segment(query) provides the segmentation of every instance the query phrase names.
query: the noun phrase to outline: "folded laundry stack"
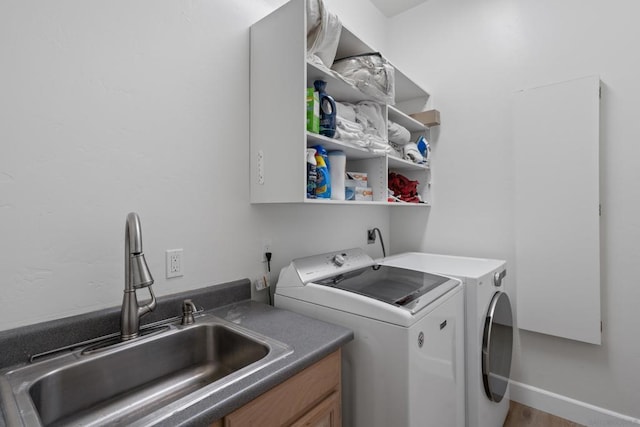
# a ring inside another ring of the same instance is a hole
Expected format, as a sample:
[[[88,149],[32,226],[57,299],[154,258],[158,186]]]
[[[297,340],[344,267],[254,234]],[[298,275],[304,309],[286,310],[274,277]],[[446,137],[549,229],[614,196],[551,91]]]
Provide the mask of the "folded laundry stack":
[[[336,124],[336,133],[335,138],[344,141],[348,141],[358,146],[368,149],[373,152],[383,154],[388,153],[392,150],[382,132],[385,123],[380,104],[368,101],[363,101],[357,104],[353,104],[341,102],[336,102],[337,111]]]
[[[362,92],[381,102],[389,104],[395,104],[395,71],[392,65],[378,52],[371,52],[342,58],[335,60],[331,68],[342,76],[344,80],[355,86]]]

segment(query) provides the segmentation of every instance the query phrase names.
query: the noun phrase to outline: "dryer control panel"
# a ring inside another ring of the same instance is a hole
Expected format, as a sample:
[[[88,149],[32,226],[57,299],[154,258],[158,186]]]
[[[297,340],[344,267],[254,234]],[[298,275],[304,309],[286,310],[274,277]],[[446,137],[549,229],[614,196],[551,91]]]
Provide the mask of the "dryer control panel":
[[[368,267],[377,264],[374,260],[360,248],[349,249],[333,252],[303,258],[293,259],[292,264],[299,276],[303,284],[320,281],[320,280]]]

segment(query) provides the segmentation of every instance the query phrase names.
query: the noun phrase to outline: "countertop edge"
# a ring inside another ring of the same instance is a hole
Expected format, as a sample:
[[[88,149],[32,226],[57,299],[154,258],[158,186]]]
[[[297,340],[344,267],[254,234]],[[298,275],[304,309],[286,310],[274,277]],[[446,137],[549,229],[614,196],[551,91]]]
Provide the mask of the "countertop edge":
[[[233,322],[239,310],[245,313],[241,324],[251,330],[267,335],[293,347],[293,352],[265,369],[245,378],[226,391],[226,396],[218,396],[205,399],[153,425],[162,427],[187,426],[207,426],[246,404],[342,347],[353,339],[353,332],[344,327],[328,323],[285,310],[250,301],[246,301],[213,310],[213,314]],[[274,334],[270,324],[284,322],[291,324],[287,331],[281,329]],[[296,338],[285,337],[289,334],[303,338],[302,342]],[[304,336],[299,335],[299,331],[304,331]]]

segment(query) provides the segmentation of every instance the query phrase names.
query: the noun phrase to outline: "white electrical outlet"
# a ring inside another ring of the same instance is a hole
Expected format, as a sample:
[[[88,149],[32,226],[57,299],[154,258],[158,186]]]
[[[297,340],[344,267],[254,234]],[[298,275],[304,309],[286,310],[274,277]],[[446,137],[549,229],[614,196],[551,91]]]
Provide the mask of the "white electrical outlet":
[[[175,249],[171,250],[166,250],[166,278],[180,277],[184,275],[183,254],[183,249]]]
[[[262,257],[264,258],[265,255],[264,254],[268,252],[272,252],[272,243],[270,239],[263,239],[262,244]]]
[[[256,290],[260,291],[269,287],[270,285],[269,279],[267,275],[263,275],[254,280],[254,283]]]

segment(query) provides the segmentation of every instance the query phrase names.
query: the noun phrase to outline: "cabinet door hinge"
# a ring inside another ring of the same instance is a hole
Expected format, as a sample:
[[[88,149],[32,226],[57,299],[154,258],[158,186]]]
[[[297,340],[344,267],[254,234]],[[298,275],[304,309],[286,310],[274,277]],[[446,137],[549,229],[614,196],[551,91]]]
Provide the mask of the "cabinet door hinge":
[[[603,216],[602,215],[602,206],[603,205],[599,204],[599,217]]]

